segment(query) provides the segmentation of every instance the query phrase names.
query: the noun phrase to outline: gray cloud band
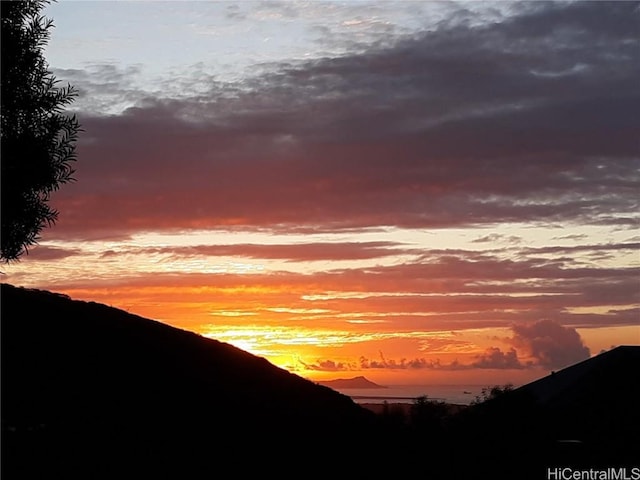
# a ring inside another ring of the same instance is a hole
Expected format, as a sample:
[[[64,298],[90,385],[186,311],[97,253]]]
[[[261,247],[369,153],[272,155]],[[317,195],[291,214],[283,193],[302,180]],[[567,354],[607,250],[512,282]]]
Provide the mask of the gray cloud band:
[[[224,225],[275,228],[335,229],[385,225],[432,228],[513,222],[573,222],[632,227],[637,225],[639,173],[638,128],[640,57],[636,28],[638,12],[633,2],[581,2],[543,6],[486,26],[467,27],[458,25],[398,40],[392,45],[358,54],[287,65],[238,85],[212,82],[208,92],[169,98],[147,93],[125,112],[109,116],[81,115],[85,131],[79,150],[78,181],[54,198],[63,215],[53,235],[88,235],[98,229],[124,233],[138,230],[172,228],[214,228]],[[136,73],[103,66],[98,77],[76,72],[90,94],[116,91],[121,84],[124,97],[138,92],[127,88],[129,78]],[[108,201],[110,209],[97,208]]]

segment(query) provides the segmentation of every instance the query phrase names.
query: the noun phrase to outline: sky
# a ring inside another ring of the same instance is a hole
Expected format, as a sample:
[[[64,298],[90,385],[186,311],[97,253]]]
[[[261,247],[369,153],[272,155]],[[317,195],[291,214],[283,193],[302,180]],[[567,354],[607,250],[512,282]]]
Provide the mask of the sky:
[[[363,375],[382,384],[522,384],[621,344],[640,344],[640,83],[640,2],[560,2],[292,1],[195,1],[59,1],[44,10],[56,25],[45,53],[54,76],[75,86],[80,94],[71,108],[82,124],[74,179],[51,196],[60,219],[19,262],[3,266],[2,282],[65,293],[75,299],[97,301],[235,345],[304,377],[318,380]]]

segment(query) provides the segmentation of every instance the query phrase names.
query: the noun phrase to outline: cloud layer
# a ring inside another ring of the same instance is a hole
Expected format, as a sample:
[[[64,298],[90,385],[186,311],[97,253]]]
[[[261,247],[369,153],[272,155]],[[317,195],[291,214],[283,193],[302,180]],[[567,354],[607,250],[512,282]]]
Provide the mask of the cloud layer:
[[[178,71],[163,91],[144,83],[149,67],[94,61],[83,68],[58,69],[56,74],[80,87],[79,115],[84,129],[78,150],[77,180],[52,196],[61,219],[23,264],[12,268],[8,280],[114,305],[228,341],[259,354],[296,358],[310,372],[359,370],[473,375],[473,371],[530,374],[535,369],[556,369],[587,357],[590,351],[577,332],[637,327],[640,305],[638,247],[640,164],[638,137],[640,102],[640,42],[637,31],[640,9],[632,2],[500,3],[477,15],[454,4],[439,4],[439,18],[408,29],[353,15],[337,24],[321,26],[316,11],[334,4],[312,4],[303,12],[297,4],[249,3],[225,13],[242,26],[276,16],[286,35],[286,25],[315,25],[319,51],[301,59],[270,59],[234,81],[211,74],[204,62]],[[215,39],[215,25],[195,23],[204,39]],[[379,11],[389,16],[387,3]]]
[[[490,347],[482,354],[476,355],[472,361],[466,363],[455,360],[448,363],[423,357],[411,359],[403,358],[398,360],[386,358],[381,351],[378,359],[371,359],[361,356],[358,362],[337,362],[329,359],[319,360],[312,364],[302,362],[306,369],[316,371],[364,370],[374,369],[397,370],[467,370],[471,369],[516,370],[527,368],[560,369],[589,358],[590,352],[575,329],[570,327],[564,327],[555,321],[544,320],[536,322],[512,326],[513,337],[506,340],[522,351],[521,355],[516,348],[512,347],[505,351],[498,347]]]
[[[219,83],[212,78],[208,92],[169,98],[148,94],[119,116],[82,116],[85,133],[80,146],[77,183],[56,195],[55,201],[63,215],[53,235],[83,237],[96,231],[123,232],[166,229],[215,228],[226,225],[250,227],[328,229],[378,226],[425,227],[461,226],[519,221],[636,225],[638,172],[637,113],[640,106],[640,58],[637,35],[638,10],[633,2],[579,2],[567,4],[542,4],[496,23],[472,27],[460,22],[430,32],[398,38],[392,45],[374,46],[359,54],[272,66],[271,70],[242,84]],[[96,94],[121,88],[126,97],[133,72],[104,67],[89,89]]]

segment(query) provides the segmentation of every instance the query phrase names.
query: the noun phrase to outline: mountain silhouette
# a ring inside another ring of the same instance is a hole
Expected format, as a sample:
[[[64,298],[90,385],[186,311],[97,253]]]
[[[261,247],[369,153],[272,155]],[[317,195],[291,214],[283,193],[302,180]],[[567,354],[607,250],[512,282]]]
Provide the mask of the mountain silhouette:
[[[320,447],[347,448],[366,438],[374,423],[373,414],[354,403],[349,397],[290,373],[233,346],[97,303],[75,301],[63,295],[2,284],[2,478],[193,478],[222,472],[230,464],[245,472],[285,472],[295,468],[288,458],[317,458]]]
[[[549,467],[598,468],[634,466],[640,446],[640,412],[636,404],[640,394],[640,347],[618,347],[467,409],[453,411],[425,401],[412,404],[407,419],[396,415],[391,407],[385,415],[376,415],[331,388],[313,383],[235,347],[97,303],[72,300],[64,295],[1,284],[2,454],[2,479],[207,479],[220,477],[337,478],[479,478],[530,479],[546,478]]]

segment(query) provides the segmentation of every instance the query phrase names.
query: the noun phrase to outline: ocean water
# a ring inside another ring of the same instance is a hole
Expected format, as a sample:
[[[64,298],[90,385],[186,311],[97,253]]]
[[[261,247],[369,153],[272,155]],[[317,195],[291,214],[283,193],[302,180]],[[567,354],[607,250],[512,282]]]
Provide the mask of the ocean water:
[[[334,389],[350,397],[357,403],[382,403],[386,401],[389,403],[412,403],[418,397],[426,395],[430,399],[454,404],[467,405],[471,403],[482,391],[487,385],[475,385],[464,384],[460,385],[389,385],[385,388],[355,389]]]

